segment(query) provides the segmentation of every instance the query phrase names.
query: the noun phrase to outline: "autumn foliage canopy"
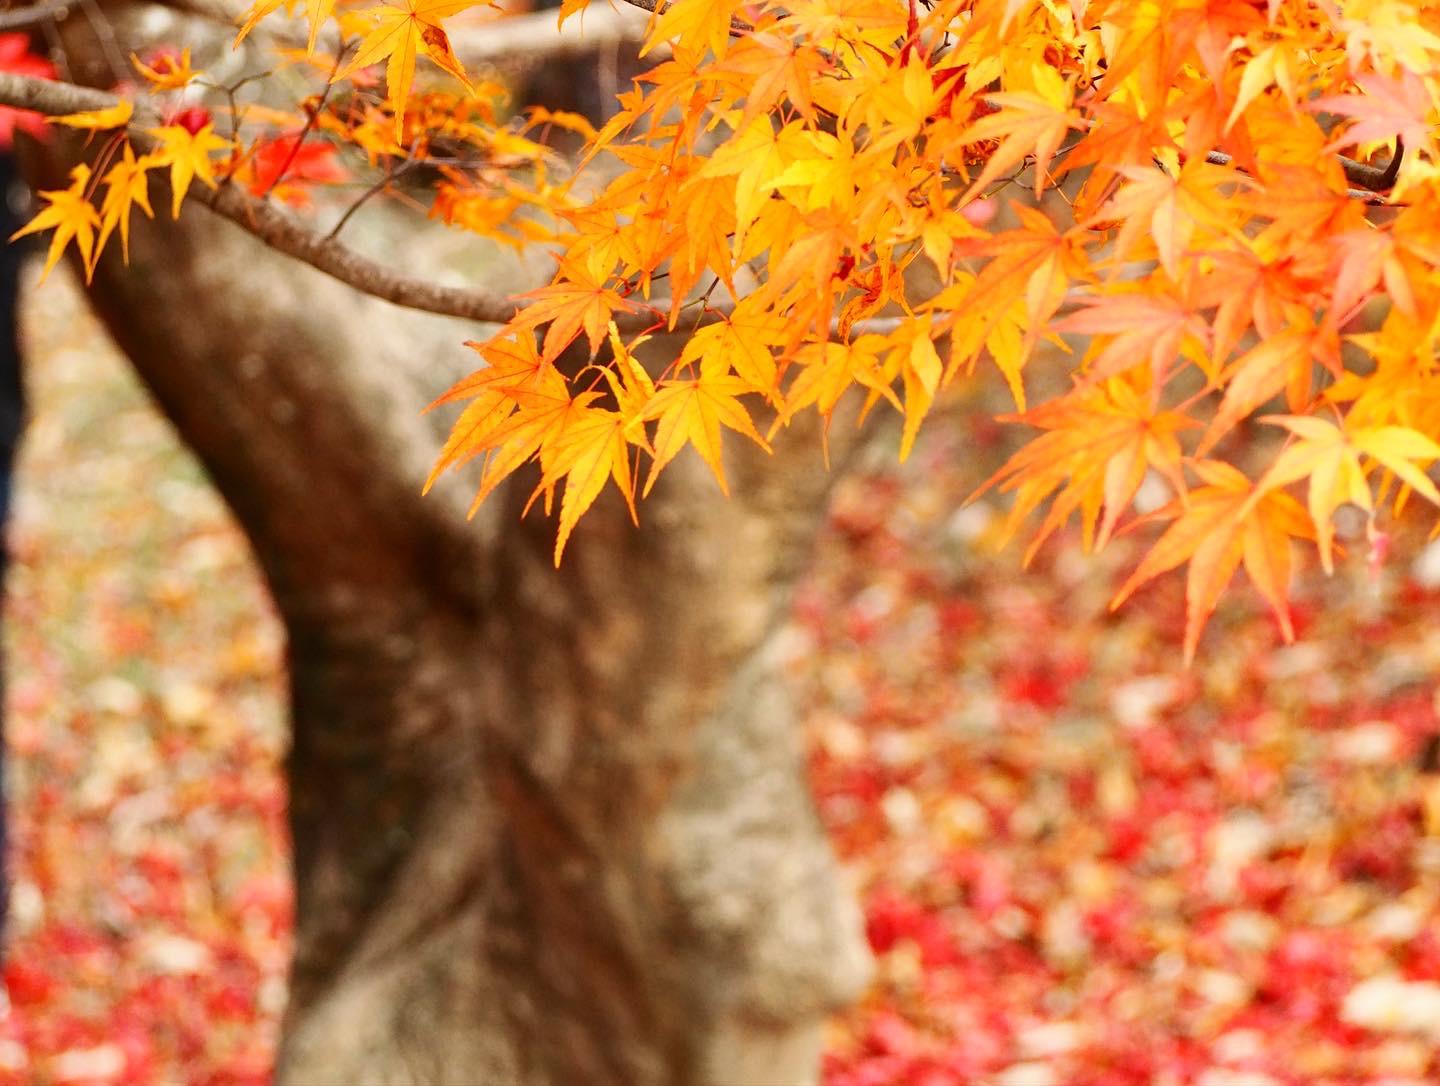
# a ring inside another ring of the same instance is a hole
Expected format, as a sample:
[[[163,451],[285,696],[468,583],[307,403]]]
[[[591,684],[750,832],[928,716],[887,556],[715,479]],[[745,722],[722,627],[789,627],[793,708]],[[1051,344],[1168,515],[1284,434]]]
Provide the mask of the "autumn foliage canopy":
[[[985,365],[999,367],[1016,405],[1008,420],[1036,433],[988,485],[1013,495],[1012,528],[1038,518],[1032,548],[1077,515],[1088,546],[1133,529],[1154,540],[1120,597],[1157,575],[1187,566],[1189,654],[1218,598],[1242,565],[1289,635],[1286,595],[1298,542],[1331,568],[1338,507],[1362,509],[1375,542],[1380,512],[1440,499],[1427,471],[1440,456],[1440,374],[1435,361],[1440,272],[1440,9],[1425,0],[820,0],[634,2],[653,11],[641,50],[649,67],[598,131],[578,116],[538,110],[508,117],[502,87],[466,73],[445,29],[477,0],[306,0],[299,35],[279,0],[259,0],[239,32],[260,37],[273,25],[283,61],[312,70],[319,92],[293,112],[229,109],[217,90],[208,109],[179,111],[177,92],[204,84],[186,52],[136,60],[149,92],[55,120],[102,131],[99,158],[47,201],[26,231],[53,229],[50,263],[72,242],[87,268],[150,207],[149,180],[168,177],[175,215],[199,186],[245,185],[252,199],[304,202],[312,187],[370,168],[380,192],[405,189],[437,219],[513,245],[553,247],[558,263],[551,283],[513,300],[513,316],[473,346],[484,365],[436,401],[464,405],[434,472],[463,466],[479,473],[478,503],[525,465],[538,464],[535,499],[558,516],[557,562],[578,520],[608,486],[634,509],[680,451],[693,446],[725,489],[723,433],[761,446],[803,411],[829,418],[844,396],[902,417],[901,457],[942,391]],[[589,146],[576,169],[547,149],[539,133],[558,125],[581,133]],[[1162,480],[1171,500],[1141,516],[1134,499],[1147,479]],[[565,0],[560,20],[585,20],[585,0]]]

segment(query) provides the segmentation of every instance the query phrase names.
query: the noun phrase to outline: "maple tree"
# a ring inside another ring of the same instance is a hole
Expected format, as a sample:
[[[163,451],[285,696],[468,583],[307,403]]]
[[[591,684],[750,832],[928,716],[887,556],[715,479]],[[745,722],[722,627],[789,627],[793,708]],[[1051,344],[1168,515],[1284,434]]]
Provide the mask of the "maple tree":
[[[903,456],[939,392],[987,358],[1008,377],[1020,422],[1046,430],[996,481],[1017,494],[1016,519],[1049,504],[1039,539],[1077,512],[1098,546],[1124,525],[1139,485],[1153,472],[1173,490],[1175,522],[1146,572],[1190,562],[1190,651],[1235,565],[1209,553],[1237,554],[1287,630],[1284,578],[1293,541],[1314,539],[1328,569],[1333,513],[1352,502],[1374,517],[1382,501],[1440,497],[1423,472],[1440,454],[1428,342],[1438,306],[1434,286],[1434,13],[1423,3],[1043,3],[1024,0],[773,4],[686,0],[655,7],[640,51],[655,61],[598,131],[578,117],[538,112],[518,127],[501,114],[502,87],[469,79],[444,29],[471,1],[306,4],[304,46],[287,57],[324,74],[323,93],[295,115],[229,118],[229,126],[137,123],[129,99],[73,112],[24,77],[11,77],[0,97],[58,114],[57,122],[111,133],[97,174],[76,173],[26,230],[54,229],[49,266],[73,240],[87,269],[136,207],[149,214],[146,177],[167,170],[177,215],[193,183],[240,177],[256,199],[348,177],[334,155],[350,145],[390,172],[463,146],[435,171],[432,211],[457,227],[517,244],[553,244],[559,260],[550,286],[478,306],[504,326],[474,346],[487,368],[440,399],[469,402],[440,467],[482,459],[480,498],[527,463],[540,464],[536,497],[561,493],[555,561],[579,518],[609,484],[633,507],[682,447],[694,447],[724,487],[722,432],[759,443],[811,407],[827,418],[849,389],[904,415]],[[1037,344],[1056,335],[1078,337],[1071,388],[1029,404],[1026,368]],[[560,170],[532,130],[552,123],[573,127],[620,165],[599,177]],[[1232,432],[1282,393],[1286,446],[1258,467]],[[135,103],[163,119],[167,96],[199,79],[188,52],[135,65],[156,96]],[[636,384],[635,346],[656,330],[688,339],[651,380]],[[1309,518],[1271,516],[1269,494],[1304,484]],[[340,87],[384,63],[384,94],[337,95]],[[241,39],[280,17],[277,0],[260,0],[243,20]],[[595,366],[564,373],[555,363],[582,334]],[[1227,463],[1226,490],[1249,495],[1215,511],[1206,488]],[[451,87],[416,86],[420,57],[453,79]],[[1038,202],[994,213],[1023,184]],[[584,19],[584,4],[564,3],[559,20]]]
[[[1440,399],[1431,347],[1440,305],[1434,237],[1440,174],[1434,139],[1440,14],[1418,0],[1053,2],[1038,0],[802,0],[792,3],[631,0],[648,13],[637,35],[643,73],[599,122],[542,107],[511,115],[503,81],[473,72],[460,36],[490,32],[465,0],[260,2],[234,21],[312,92],[283,109],[204,75],[221,61],[193,45],[136,55],[121,93],[0,71],[0,101],[88,133],[89,152],[21,233],[53,230],[47,270],[72,246],[87,279],[153,210],[150,183],[169,184],[172,220],[199,202],[276,250],[367,294],[404,307],[486,323],[475,373],[431,388],[432,407],[458,413],[426,485],[457,469],[479,476],[472,515],[521,475],[519,514],[537,506],[556,517],[549,558],[558,566],[608,489],[638,522],[692,449],[723,492],[739,448],[766,451],[819,420],[812,442],[829,447],[832,419],[890,411],[900,418],[898,456],[908,455],[937,399],[986,364],[1003,374],[1016,408],[1002,420],[1038,431],[985,486],[1013,495],[1011,531],[1038,515],[1032,551],[1075,517],[1088,547],[1146,532],[1153,546],[1114,598],[1117,605],[1148,581],[1186,566],[1186,656],[1195,655],[1206,620],[1241,566],[1291,637],[1286,599],[1298,541],[1331,568],[1340,507],[1357,507],[1380,554],[1385,512],[1440,501],[1427,471],[1440,456]],[[459,230],[524,251],[548,249],[557,265],[548,283],[520,293],[450,285],[351,249],[344,231],[369,199],[387,195]],[[356,178],[365,190],[323,226],[289,212]],[[582,136],[586,150],[571,164],[545,143],[553,129]],[[558,21],[581,30],[604,10],[565,0]]]

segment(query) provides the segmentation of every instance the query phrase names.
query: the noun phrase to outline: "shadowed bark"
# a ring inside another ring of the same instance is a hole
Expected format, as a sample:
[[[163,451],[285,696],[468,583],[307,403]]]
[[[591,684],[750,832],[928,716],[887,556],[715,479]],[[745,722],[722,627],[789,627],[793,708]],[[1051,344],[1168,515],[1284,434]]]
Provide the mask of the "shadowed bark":
[[[294,716],[289,776],[297,890],[297,946],[279,1077],[280,1083],[484,1083],[488,1086],[766,1086],[814,1080],[823,1016],[856,995],[868,969],[857,909],[839,878],[806,789],[797,722],[780,674],[782,621],[834,478],[823,468],[818,433],[800,428],[781,434],[774,458],[730,444],[733,499],[725,501],[695,456],[678,459],[644,505],[639,529],[612,494],[581,521],[561,569],[551,567],[554,522],[520,515],[525,487],[499,493],[471,523],[463,485],[443,485],[422,499],[419,485],[442,442],[445,419],[422,415],[422,406],[475,363],[461,342],[481,329],[368,300],[194,208],[179,223],[136,221],[128,267],[115,251],[100,262],[90,294],[96,309],[230,504],[251,540],[287,627]],[[51,185],[63,163],[41,163]]]

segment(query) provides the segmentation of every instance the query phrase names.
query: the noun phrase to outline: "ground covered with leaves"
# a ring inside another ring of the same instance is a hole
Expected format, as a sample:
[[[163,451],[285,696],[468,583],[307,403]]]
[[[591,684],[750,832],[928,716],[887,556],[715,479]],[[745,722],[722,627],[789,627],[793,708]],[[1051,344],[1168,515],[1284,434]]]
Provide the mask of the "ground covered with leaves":
[[[1440,1079],[1440,789],[1431,745],[1440,650],[1440,552],[1403,537],[1373,563],[1361,537],[1331,582],[1305,571],[1294,611],[1300,642],[1287,648],[1258,600],[1236,593],[1211,622],[1194,669],[1181,670],[1182,583],[1163,579],[1114,615],[1106,605],[1138,559],[1138,542],[1124,536],[1097,560],[1068,538],[1046,548],[1022,575],[1018,548],[994,550],[1000,502],[961,503],[1005,453],[1000,430],[959,413],[936,421],[905,467],[888,452],[841,490],[813,572],[796,602],[794,683],[811,719],[813,776],[822,814],[861,889],[878,976],[864,1004],[832,1025],[825,1086],[1420,1086]],[[266,1081],[283,995],[291,900],[283,874],[281,633],[240,536],[209,486],[63,285],[32,293],[28,313],[35,415],[24,458],[7,637],[12,916],[0,1017],[0,1084],[245,1086]]]
[[[6,630],[6,787],[12,843],[10,920],[4,977],[8,1005],[0,1021],[0,1084],[82,1086],[248,1086],[268,1082],[284,988],[291,908],[285,872],[284,794],[277,770],[286,735],[281,698],[282,633],[243,539],[210,485],[87,314],[75,289],[56,279],[29,293],[25,321],[33,415],[21,463]]]
[[[950,419],[903,469],[879,470],[844,487],[813,575],[798,603],[797,677],[813,721],[812,773],[823,817],[861,883],[878,980],[862,1006],[835,1024],[826,1063],[826,1086],[1357,1086],[1419,1086],[1440,1081],[1440,781],[1435,773],[1435,678],[1440,661],[1440,550],[1407,536],[1372,554],[1356,524],[1348,558],[1332,581],[1309,569],[1297,586],[1294,620],[1301,640],[1287,647],[1257,595],[1234,594],[1209,625],[1194,669],[1182,670],[1183,580],[1162,580],[1112,615],[1108,603],[1139,559],[1138,541],[1123,538],[1098,558],[1083,555],[1073,537],[1041,551],[1030,571],[1020,570],[1020,546],[995,553],[1003,515],[993,503],[961,504],[996,464],[997,430]]]

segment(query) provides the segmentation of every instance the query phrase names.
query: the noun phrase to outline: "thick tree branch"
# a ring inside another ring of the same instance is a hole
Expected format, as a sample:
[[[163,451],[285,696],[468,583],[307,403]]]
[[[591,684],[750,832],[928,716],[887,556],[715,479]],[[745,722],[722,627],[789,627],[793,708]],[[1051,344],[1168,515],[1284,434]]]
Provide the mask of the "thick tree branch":
[[[537,11],[484,22],[459,19],[446,28],[452,48],[465,67],[519,67],[586,54],[602,48],[640,42],[650,21],[644,12],[626,5],[616,7],[596,2],[560,26],[555,9]],[[160,0],[163,6],[233,27],[241,21],[249,4],[220,0]],[[265,20],[255,32],[296,48],[308,46],[309,26],[303,19],[287,19],[278,11]],[[331,50],[338,39],[332,26],[320,34],[318,46]]]
[[[67,16],[72,4],[67,0],[60,2],[44,2],[0,12],[0,31],[8,31],[33,27],[49,21],[57,21]]]
[[[403,275],[303,224],[270,203],[253,198],[236,186],[224,183],[216,190],[193,186],[188,197],[237,224],[273,248],[372,296],[409,308],[477,321],[503,323],[513,316],[517,303],[501,295],[480,289],[450,286]],[[113,94],[74,85],[0,72],[0,103],[53,116],[108,108],[120,101]],[[150,141],[142,131],[131,130],[132,139],[142,146]]]
[[[1399,152],[1389,167],[1377,167],[1343,156],[1336,156],[1347,180],[1353,186],[1349,191],[1350,197],[1369,200],[1377,200],[1377,195],[1393,186],[1399,163]],[[1233,160],[1232,155],[1219,151],[1207,152],[1206,161],[1219,165],[1230,165]]]

